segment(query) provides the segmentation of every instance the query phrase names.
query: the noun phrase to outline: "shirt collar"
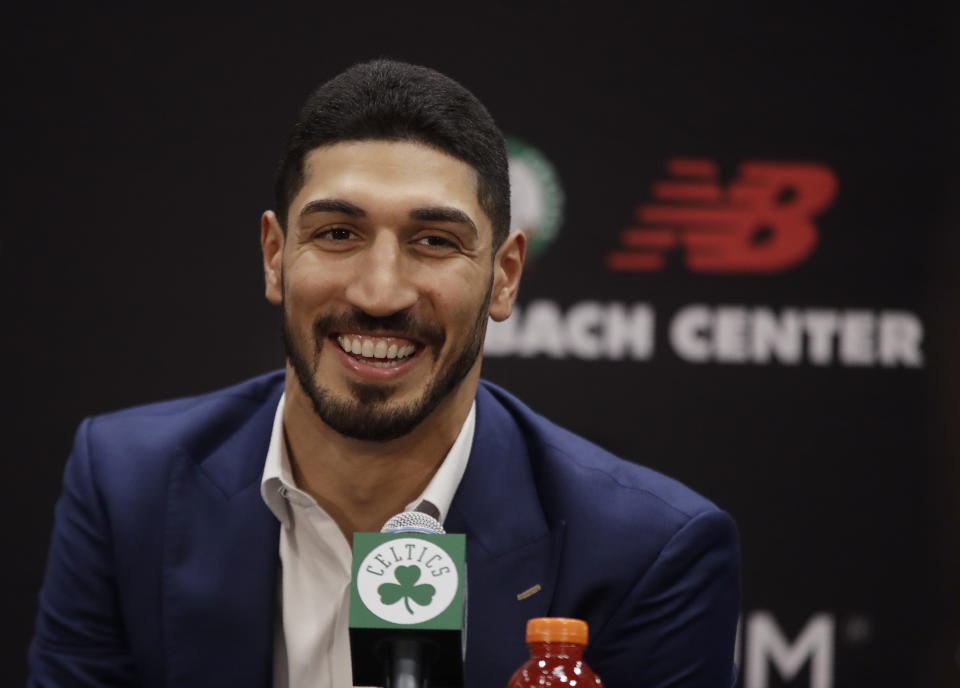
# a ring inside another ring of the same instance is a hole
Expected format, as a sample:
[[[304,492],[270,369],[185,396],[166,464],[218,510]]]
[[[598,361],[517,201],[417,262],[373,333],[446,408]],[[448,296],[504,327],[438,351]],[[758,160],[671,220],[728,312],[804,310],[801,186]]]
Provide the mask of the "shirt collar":
[[[439,511],[439,522],[444,522],[455,493],[462,479],[471,452],[474,435],[476,414],[476,402],[474,401],[461,429],[454,443],[430,482],[418,498],[406,505],[405,510],[409,511],[413,510],[424,500],[433,504]]]
[[[290,503],[288,499],[291,492],[300,493],[293,478],[283,430],[283,414],[285,403],[285,392],[280,398],[275,414],[261,482],[261,496],[268,507],[285,528],[290,528],[291,522]]]
[[[293,476],[283,431],[283,413],[285,402],[285,393],[280,398],[275,415],[261,481],[261,496],[266,505],[285,528],[290,528],[292,523],[291,503],[303,505],[316,503],[311,497],[297,487]],[[457,437],[438,469],[422,493],[405,507],[406,511],[414,510],[424,499],[433,504],[439,511],[439,522],[444,522],[454,495],[464,474],[472,447],[476,417],[476,402],[474,401]]]

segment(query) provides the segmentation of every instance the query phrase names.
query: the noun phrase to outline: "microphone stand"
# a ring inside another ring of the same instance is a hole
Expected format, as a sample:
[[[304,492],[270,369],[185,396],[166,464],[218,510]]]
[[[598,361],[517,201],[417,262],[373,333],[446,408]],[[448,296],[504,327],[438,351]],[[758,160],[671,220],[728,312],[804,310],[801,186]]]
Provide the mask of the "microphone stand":
[[[417,638],[394,638],[390,643],[387,673],[385,688],[428,688],[424,671],[422,644]]]

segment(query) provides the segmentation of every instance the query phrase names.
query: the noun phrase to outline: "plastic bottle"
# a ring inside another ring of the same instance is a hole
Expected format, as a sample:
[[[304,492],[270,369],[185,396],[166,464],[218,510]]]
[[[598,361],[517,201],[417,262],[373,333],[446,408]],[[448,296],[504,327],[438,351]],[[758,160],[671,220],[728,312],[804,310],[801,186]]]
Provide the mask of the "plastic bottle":
[[[552,686],[568,688],[602,688],[602,682],[583,660],[582,656],[588,640],[588,625],[580,619],[546,617],[529,619],[526,630],[526,640],[531,652],[531,658],[515,672],[506,688],[526,688],[531,687],[544,688]]]

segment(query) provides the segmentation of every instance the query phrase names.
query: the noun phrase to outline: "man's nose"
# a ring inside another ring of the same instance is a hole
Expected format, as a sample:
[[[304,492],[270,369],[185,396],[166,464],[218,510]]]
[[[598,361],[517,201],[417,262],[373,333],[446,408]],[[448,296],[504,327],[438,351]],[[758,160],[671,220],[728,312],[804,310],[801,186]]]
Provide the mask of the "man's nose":
[[[417,291],[410,279],[409,271],[412,266],[404,255],[403,249],[398,238],[390,232],[380,232],[362,252],[357,261],[357,268],[346,290],[346,299],[352,304],[373,316],[386,316],[413,306],[418,298]]]

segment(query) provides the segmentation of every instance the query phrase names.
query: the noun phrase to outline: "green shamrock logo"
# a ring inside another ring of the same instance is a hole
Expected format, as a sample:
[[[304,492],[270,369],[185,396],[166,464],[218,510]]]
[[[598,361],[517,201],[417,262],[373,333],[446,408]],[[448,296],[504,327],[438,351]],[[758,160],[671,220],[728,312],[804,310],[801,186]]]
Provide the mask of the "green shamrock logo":
[[[408,602],[412,600],[421,606],[429,605],[436,591],[433,585],[427,584],[416,585],[420,575],[420,568],[412,564],[411,566],[396,566],[395,571],[396,583],[383,583],[376,589],[384,605],[391,605],[403,599],[406,608],[410,614],[415,613]]]

